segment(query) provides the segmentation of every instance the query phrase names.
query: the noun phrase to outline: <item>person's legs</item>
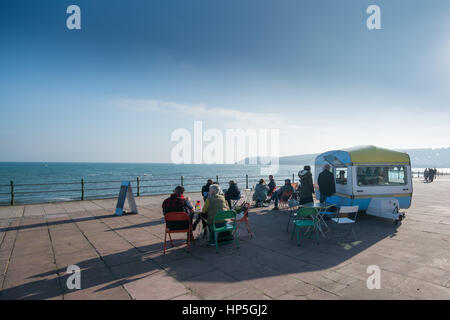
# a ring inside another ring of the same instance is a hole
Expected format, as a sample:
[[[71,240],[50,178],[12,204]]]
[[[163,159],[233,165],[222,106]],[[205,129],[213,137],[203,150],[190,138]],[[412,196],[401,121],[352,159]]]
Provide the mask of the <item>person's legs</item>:
[[[275,205],[274,208],[278,208],[278,203],[279,199],[278,194],[278,190],[276,190],[273,194],[271,200],[273,199],[275,201]]]
[[[327,196],[321,193],[320,196],[320,203],[325,203],[326,201]]]

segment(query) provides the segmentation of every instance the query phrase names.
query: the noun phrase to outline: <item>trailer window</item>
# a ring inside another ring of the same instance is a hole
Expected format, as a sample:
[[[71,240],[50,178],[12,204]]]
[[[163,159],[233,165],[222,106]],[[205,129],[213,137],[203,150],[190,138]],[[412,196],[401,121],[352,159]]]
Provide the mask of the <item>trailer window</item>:
[[[358,186],[387,186],[404,185],[407,183],[406,178],[406,170],[405,166],[361,166],[357,168],[357,180]]]
[[[336,177],[336,184],[346,185],[347,183],[347,168],[345,167],[341,167],[343,168],[337,168],[335,169]]]

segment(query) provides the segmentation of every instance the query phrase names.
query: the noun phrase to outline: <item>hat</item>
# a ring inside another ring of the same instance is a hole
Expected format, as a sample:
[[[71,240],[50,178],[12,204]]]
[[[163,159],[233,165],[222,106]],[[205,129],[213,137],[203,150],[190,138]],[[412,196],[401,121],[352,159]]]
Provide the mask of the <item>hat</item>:
[[[304,171],[305,170],[311,171],[311,167],[309,165],[305,165],[304,167]]]
[[[305,169],[301,171],[300,171],[298,175],[299,175],[299,177],[303,176],[309,172],[309,171]]]

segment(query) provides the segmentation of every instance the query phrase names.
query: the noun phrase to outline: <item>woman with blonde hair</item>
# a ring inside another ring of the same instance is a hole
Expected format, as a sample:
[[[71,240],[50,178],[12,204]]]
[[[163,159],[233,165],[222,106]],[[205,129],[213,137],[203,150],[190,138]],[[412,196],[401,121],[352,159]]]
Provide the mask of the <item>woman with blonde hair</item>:
[[[229,209],[227,202],[219,185],[218,184],[214,184],[209,187],[209,192],[208,197],[203,207],[202,214],[207,215],[207,219],[210,233],[210,243],[214,243],[214,234],[212,230],[212,226],[214,222],[214,219],[217,214],[221,212]],[[225,221],[216,221],[216,227],[221,227],[225,225]]]

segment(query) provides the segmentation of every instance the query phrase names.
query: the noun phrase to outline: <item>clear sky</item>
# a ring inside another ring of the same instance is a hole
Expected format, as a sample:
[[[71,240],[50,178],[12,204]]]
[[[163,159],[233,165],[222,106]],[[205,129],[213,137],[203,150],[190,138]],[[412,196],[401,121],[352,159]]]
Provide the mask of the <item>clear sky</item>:
[[[172,147],[171,134],[177,127],[192,130],[194,120],[202,120],[204,128],[280,128],[280,155],[312,153],[363,144],[392,148],[449,147],[450,132],[450,0],[369,0],[326,1],[322,0],[174,0],[93,1],[71,0],[46,1],[1,0],[0,8],[0,161],[92,161],[169,162]],[[81,30],[68,30],[66,9],[71,3],[81,7]],[[381,30],[368,30],[366,9],[372,3],[381,7]]]

